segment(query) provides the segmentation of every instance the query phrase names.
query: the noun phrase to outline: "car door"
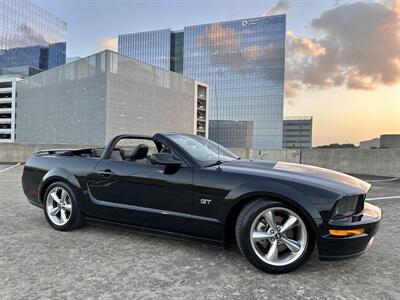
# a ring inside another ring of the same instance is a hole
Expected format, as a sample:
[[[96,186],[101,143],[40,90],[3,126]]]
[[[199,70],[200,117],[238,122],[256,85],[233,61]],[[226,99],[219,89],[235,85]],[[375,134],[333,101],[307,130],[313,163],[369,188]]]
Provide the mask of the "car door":
[[[163,165],[153,164],[147,161],[136,162],[132,161],[118,161],[111,159],[101,159],[88,181],[89,188],[92,199],[101,208],[97,210],[103,218],[110,219],[120,222],[163,230],[185,233],[190,232],[190,228],[193,192],[192,187],[193,169],[183,162],[180,167],[173,168]]]

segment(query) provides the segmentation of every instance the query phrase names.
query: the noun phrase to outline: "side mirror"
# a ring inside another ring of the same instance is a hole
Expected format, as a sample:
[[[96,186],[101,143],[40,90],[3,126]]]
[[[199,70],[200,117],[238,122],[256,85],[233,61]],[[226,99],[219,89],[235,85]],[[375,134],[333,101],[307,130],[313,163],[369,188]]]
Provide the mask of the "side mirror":
[[[176,160],[170,153],[155,153],[150,156],[150,161],[154,164],[156,164],[168,166],[177,166],[175,167],[181,166],[182,162],[180,160]]]

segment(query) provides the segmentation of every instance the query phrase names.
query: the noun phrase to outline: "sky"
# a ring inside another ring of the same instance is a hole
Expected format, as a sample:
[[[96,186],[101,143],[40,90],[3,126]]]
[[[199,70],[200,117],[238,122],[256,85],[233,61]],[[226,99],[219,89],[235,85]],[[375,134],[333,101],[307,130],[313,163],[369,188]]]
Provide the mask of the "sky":
[[[287,13],[286,82],[284,116],[313,116],[313,146],[332,143],[355,143],[387,133],[400,133],[400,0],[386,1],[292,1],[288,0],[262,1],[212,1],[208,0],[196,1],[178,1],[62,0],[32,0],[38,5],[67,22],[67,57],[87,56],[105,48],[115,48],[118,34],[168,28],[179,30],[185,26],[261,16],[266,14]]]

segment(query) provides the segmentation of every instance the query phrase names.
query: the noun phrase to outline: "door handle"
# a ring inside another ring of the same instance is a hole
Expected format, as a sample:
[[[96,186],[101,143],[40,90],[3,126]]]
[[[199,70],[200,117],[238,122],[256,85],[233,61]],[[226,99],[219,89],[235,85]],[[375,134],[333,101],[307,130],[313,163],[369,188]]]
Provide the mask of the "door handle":
[[[108,177],[114,174],[110,169],[105,169],[107,170],[101,170],[96,172],[96,173],[105,176],[103,177]]]

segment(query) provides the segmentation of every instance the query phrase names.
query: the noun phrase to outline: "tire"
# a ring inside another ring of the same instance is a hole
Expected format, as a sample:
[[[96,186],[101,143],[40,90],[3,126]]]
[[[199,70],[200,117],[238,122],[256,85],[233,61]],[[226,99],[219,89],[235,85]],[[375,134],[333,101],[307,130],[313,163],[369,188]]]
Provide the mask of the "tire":
[[[54,182],[46,190],[43,200],[43,207],[45,216],[50,226],[59,231],[67,231],[79,228],[83,223],[83,216],[81,211],[77,202],[77,197],[69,185],[63,182]]]
[[[235,231],[237,243],[241,252],[248,260],[253,265],[260,270],[269,273],[277,274],[290,272],[298,268],[307,261],[314,249],[315,241],[312,230],[303,216],[297,212],[291,207],[284,203],[263,199],[260,199],[249,202],[241,211],[237,219]]]

